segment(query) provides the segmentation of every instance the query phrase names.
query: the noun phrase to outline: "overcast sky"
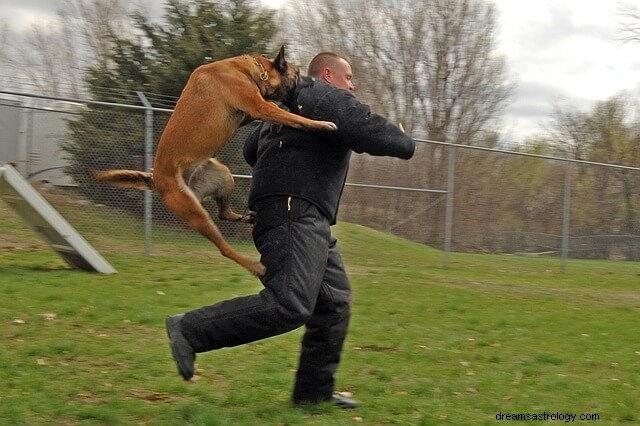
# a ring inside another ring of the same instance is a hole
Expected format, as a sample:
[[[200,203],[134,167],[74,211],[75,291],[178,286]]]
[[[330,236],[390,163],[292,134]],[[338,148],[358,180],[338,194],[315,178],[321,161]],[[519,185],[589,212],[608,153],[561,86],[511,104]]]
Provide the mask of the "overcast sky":
[[[640,42],[625,44],[621,42],[619,7],[620,2],[640,9],[640,0],[494,0],[499,12],[499,22],[497,35],[499,52],[506,56],[508,73],[517,86],[513,100],[504,119],[504,141],[515,141],[544,130],[551,117],[553,105],[559,103],[576,107],[586,111],[596,102],[623,93],[640,99]],[[19,31],[29,27],[30,23],[46,21],[52,17],[56,2],[52,0],[0,0],[0,16],[9,22],[12,30]],[[152,5],[155,11],[161,13],[164,0],[138,0],[143,3]],[[261,0],[276,6],[283,0]]]
[[[548,124],[554,103],[566,104],[587,110],[596,102],[623,93],[640,98],[640,42],[625,44],[621,42],[619,1],[613,0],[496,0],[496,4],[500,12],[498,38],[500,51],[506,56],[509,73],[517,83],[515,98],[505,118],[505,133],[516,138],[535,133]],[[631,0],[624,3],[640,9],[640,0]]]

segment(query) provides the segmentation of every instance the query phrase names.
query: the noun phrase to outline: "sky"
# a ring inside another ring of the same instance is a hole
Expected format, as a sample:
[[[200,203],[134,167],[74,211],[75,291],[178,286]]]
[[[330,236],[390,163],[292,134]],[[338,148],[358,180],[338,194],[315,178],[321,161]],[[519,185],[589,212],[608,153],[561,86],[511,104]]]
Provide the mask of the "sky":
[[[543,132],[549,127],[554,105],[566,105],[587,112],[598,102],[620,94],[640,99],[640,41],[633,43],[622,43],[620,2],[615,0],[495,0],[499,12],[498,49],[506,58],[509,77],[517,84],[513,102],[508,109],[504,121],[506,136],[517,139]],[[640,0],[631,0],[623,3],[640,10]]]
[[[506,58],[508,79],[516,84],[515,92],[503,118],[503,141],[519,141],[548,129],[555,105],[565,105],[587,112],[595,103],[617,95],[625,94],[640,100],[640,42],[622,43],[620,3],[640,9],[640,0],[493,0],[498,10],[497,51]],[[7,20],[12,30],[18,32],[28,29],[32,23],[45,22],[53,17],[56,2],[52,0],[0,0],[0,17]],[[163,0],[139,0],[144,4],[151,4],[153,9],[162,13]],[[277,8],[284,0],[261,0],[266,5]]]

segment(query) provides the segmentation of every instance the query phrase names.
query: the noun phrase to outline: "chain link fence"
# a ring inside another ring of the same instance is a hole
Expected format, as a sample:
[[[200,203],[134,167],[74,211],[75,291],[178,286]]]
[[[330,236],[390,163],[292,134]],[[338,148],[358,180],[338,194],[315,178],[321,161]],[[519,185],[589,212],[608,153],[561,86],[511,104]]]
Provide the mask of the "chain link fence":
[[[352,222],[395,234],[449,252],[499,253],[561,256],[565,258],[587,258],[640,260],[640,168],[583,162],[517,152],[419,141],[415,157],[408,161],[354,154],[339,213],[339,221]],[[155,108],[142,93],[126,104],[81,102],[0,91],[0,161],[12,163],[100,251],[127,250],[133,253],[152,253],[155,243],[173,239],[177,232],[182,243],[205,240],[167,210],[156,194],[101,185],[91,177],[90,171],[117,168],[145,170],[152,164],[152,155],[172,110],[165,105]],[[237,212],[246,212],[251,170],[242,157],[242,145],[255,124],[240,128],[217,157],[237,176],[232,205]],[[250,242],[250,226],[218,220],[215,201],[204,201],[204,205],[229,240]]]

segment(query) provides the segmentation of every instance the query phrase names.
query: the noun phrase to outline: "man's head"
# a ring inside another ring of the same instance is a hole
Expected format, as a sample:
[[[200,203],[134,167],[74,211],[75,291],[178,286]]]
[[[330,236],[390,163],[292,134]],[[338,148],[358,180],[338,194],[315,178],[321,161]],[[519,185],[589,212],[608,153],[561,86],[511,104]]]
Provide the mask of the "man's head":
[[[345,58],[330,52],[322,52],[315,56],[310,63],[308,69],[308,75],[318,80],[324,81],[338,88],[353,91],[355,88],[352,82],[352,72],[350,64]]]

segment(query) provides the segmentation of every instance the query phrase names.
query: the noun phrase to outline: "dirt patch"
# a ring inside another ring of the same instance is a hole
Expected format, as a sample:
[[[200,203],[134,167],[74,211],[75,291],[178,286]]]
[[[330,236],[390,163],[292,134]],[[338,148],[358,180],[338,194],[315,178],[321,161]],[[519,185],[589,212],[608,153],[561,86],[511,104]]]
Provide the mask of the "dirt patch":
[[[46,249],[47,247],[46,243],[26,239],[22,239],[15,237],[0,236],[0,251],[26,250],[29,249]]]

